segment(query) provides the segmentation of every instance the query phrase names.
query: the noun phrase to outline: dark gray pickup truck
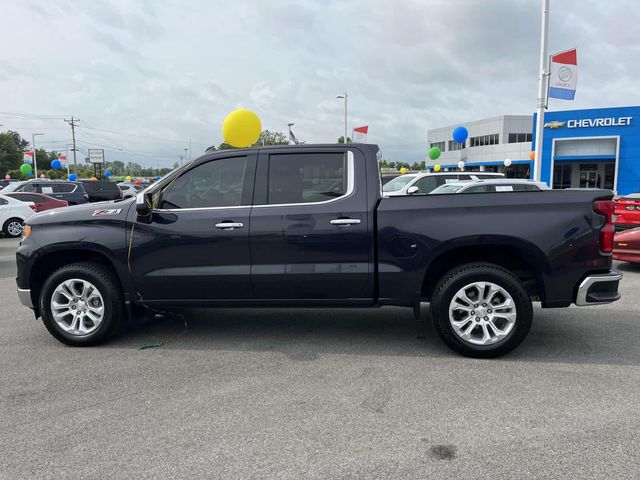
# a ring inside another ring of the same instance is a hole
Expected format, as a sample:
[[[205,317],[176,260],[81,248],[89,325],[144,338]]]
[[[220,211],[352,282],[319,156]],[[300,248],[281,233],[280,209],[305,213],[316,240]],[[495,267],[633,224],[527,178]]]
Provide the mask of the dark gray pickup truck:
[[[193,306],[228,307],[375,307],[389,305],[410,307],[419,317],[421,302],[429,302],[432,321],[443,341],[459,353],[479,357],[495,357],[510,351],[524,340],[532,324],[532,301],[539,301],[544,308],[600,304],[617,300],[621,274],[612,270],[613,213],[612,192],[604,190],[574,190],[382,197],[376,145],[344,144],[273,147],[208,153],[179,168],[132,199],[80,206],[36,214],[28,220],[25,236],[18,251],[18,294],[23,304],[34,309],[54,337],[69,345],[93,345],[109,339],[127,319],[143,310]]]

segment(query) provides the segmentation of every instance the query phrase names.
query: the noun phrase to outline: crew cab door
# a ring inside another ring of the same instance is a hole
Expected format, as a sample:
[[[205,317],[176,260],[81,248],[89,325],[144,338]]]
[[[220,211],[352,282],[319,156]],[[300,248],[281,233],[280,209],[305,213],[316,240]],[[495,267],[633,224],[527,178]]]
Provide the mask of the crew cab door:
[[[251,202],[256,161],[256,155],[231,154],[227,157],[201,162],[184,172],[153,195],[154,209],[148,217],[137,217],[131,236],[130,266],[134,283],[143,300],[158,303],[200,302],[205,304],[213,301],[251,298],[249,239]]]
[[[252,265],[251,278],[254,293],[258,299],[300,301],[304,303],[337,303],[370,301],[373,296],[372,237],[370,230],[366,190],[366,168],[364,155],[359,150],[336,147],[295,149],[291,148],[262,150],[259,158],[250,232]]]

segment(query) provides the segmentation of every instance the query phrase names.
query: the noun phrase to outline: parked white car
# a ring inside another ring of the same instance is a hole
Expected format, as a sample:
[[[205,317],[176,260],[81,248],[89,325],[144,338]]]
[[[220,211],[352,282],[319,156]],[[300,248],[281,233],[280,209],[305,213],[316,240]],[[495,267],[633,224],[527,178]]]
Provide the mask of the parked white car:
[[[35,213],[33,202],[25,202],[0,194],[0,224],[2,231],[6,237],[18,237],[22,234],[24,221]]]
[[[15,191],[22,185],[28,183],[28,181],[15,181],[17,182],[12,182],[7,185],[2,189],[2,193],[14,192]]]
[[[418,193],[423,194],[429,193],[436,188],[447,183],[468,180],[495,179],[504,178],[504,174],[491,172],[429,172],[431,173],[411,174],[402,175],[390,181],[383,186],[383,196],[400,196]],[[417,189],[411,187],[417,187]]]
[[[123,198],[127,198],[136,197],[139,192],[143,190],[146,187],[142,185],[135,185],[134,183],[122,182],[118,184],[118,188],[122,191]]]
[[[490,179],[488,180],[464,181],[454,182],[442,185],[430,192],[430,194],[472,193],[491,193],[502,192],[525,191],[533,191],[548,190],[548,186],[543,182],[535,182],[531,180],[521,179]]]

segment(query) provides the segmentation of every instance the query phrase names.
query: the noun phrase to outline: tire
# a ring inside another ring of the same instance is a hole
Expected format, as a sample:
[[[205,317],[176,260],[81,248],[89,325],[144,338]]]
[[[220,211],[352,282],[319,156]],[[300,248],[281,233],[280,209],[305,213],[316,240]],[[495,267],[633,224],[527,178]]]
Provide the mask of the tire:
[[[117,277],[107,267],[91,262],[83,262],[67,265],[57,270],[45,281],[40,296],[40,309],[45,327],[60,342],[73,346],[92,346],[106,342],[118,332],[125,319],[124,299]],[[78,294],[87,283],[95,290],[85,289],[88,293],[86,298]],[[99,322],[95,321],[98,316],[102,305],[102,316]],[[72,303],[71,297],[83,299]],[[52,305],[52,298],[56,301],[57,309]],[[78,295],[69,297],[69,292]],[[76,322],[75,315],[79,316]]]
[[[468,263],[455,268],[445,274],[436,284],[430,306],[432,320],[435,328],[442,340],[453,350],[463,355],[478,358],[495,358],[510,352],[523,342],[532,326],[533,312],[530,297],[521,281],[509,271],[497,265],[488,263]]]
[[[14,238],[18,237],[22,235],[23,227],[23,220],[19,218],[9,218],[4,224],[2,230],[5,236],[10,238]],[[19,229],[17,229],[16,225],[19,225]]]

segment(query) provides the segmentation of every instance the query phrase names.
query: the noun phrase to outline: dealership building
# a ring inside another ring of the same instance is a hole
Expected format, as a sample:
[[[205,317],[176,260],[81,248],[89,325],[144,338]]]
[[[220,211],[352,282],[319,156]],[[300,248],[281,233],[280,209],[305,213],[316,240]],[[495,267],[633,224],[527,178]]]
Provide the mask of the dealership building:
[[[541,179],[554,188],[609,188],[620,194],[640,192],[640,106],[546,112],[545,117],[541,170]],[[438,146],[443,152],[437,161],[428,161],[427,165],[438,163],[445,169],[457,170],[459,161],[465,161],[465,170],[504,171],[508,176],[529,178],[534,170],[529,156],[535,141],[535,116],[515,116],[507,115],[462,124],[468,129],[469,135],[464,144],[454,142],[450,135],[458,124],[428,131],[428,146]],[[512,161],[510,167],[503,167],[506,158]]]

